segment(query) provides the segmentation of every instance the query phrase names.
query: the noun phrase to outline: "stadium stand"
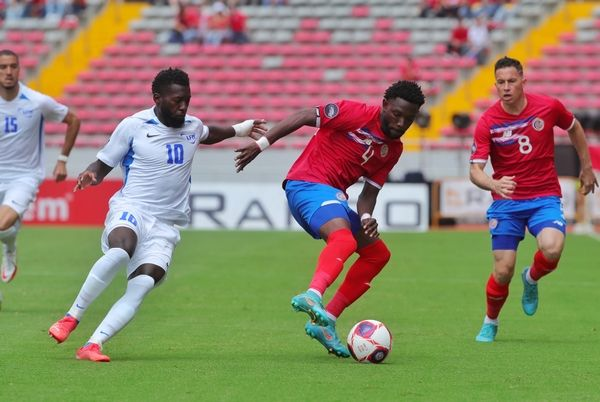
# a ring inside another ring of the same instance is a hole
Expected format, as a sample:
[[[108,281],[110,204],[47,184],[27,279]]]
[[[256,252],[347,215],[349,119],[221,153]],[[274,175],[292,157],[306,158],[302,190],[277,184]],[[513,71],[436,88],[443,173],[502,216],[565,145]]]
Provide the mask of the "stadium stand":
[[[557,97],[583,121],[586,132],[593,143],[600,132],[600,117],[598,111],[600,107],[600,48],[596,42],[600,39],[600,6],[594,10],[592,18],[577,19],[575,32],[567,32],[560,35],[558,44],[543,46],[541,56],[523,61],[525,65],[528,91],[545,94]],[[469,124],[460,127],[455,124],[449,124],[441,129],[441,140],[427,144],[430,148],[469,149],[475,124],[480,114],[496,100],[495,89],[491,85],[486,95],[476,100],[474,110],[465,112],[469,117]],[[565,131],[556,129],[558,143],[567,140]],[[538,5],[532,5],[530,10],[535,10]]]
[[[411,56],[430,101],[468,74],[475,64],[471,58],[442,58],[450,29],[457,21],[445,18],[420,20],[419,15],[419,0],[409,0],[393,8],[388,0],[337,2],[303,0],[276,7],[248,6],[240,8],[248,16],[248,29],[251,43],[240,45],[205,46],[199,43],[172,44],[168,43],[168,33],[173,27],[176,10],[168,6],[153,6],[143,10],[143,18],[130,23],[130,32],[120,35],[116,44],[106,49],[102,57],[93,61],[88,71],[80,73],[76,83],[67,87],[62,100],[76,109],[86,120],[78,144],[95,146],[104,141],[121,117],[149,104],[149,82],[158,69],[171,66],[184,68],[191,75],[193,91],[192,111],[211,124],[224,124],[254,116],[276,121],[296,109],[342,98],[358,99],[379,103],[383,92],[391,82],[401,78]],[[302,147],[312,129],[280,142],[279,147]],[[48,125],[48,139],[52,142],[52,134],[61,132],[58,126]],[[223,146],[235,146],[234,140]]]
[[[251,42],[243,45],[228,44],[209,46],[196,42],[182,44],[169,42],[169,33],[174,27],[177,9],[171,6],[152,6],[143,10],[141,19],[129,22],[130,31],[119,35],[116,43],[106,48],[102,57],[92,61],[88,70],[80,73],[76,82],[66,87],[61,100],[77,110],[85,120],[79,145],[96,146],[103,143],[119,120],[133,112],[149,105],[149,83],[157,70],[171,66],[184,68],[191,76],[193,93],[191,112],[201,116],[208,124],[225,124],[251,117],[261,117],[275,122],[296,109],[342,98],[358,99],[378,103],[387,85],[413,70],[427,93],[429,106],[443,99],[445,94],[476,71],[475,61],[467,57],[450,57],[444,53],[450,32],[457,22],[455,18],[419,18],[420,0],[407,0],[400,3],[388,0],[359,1],[291,0],[284,6],[245,6],[240,8],[247,17],[247,28]],[[492,41],[494,54],[501,52],[516,38],[521,37],[560,4],[560,0],[517,0],[506,10],[510,18],[493,22]],[[435,130],[417,129],[418,144],[437,149],[467,149],[473,126],[460,129],[448,125]],[[591,54],[596,50],[588,43],[598,28],[593,22],[580,22],[580,28],[565,46],[581,43],[582,51]],[[314,130],[305,129],[279,143],[278,147],[302,148]],[[472,122],[489,101],[487,97],[476,101],[477,110],[469,112]],[[59,126],[48,125],[48,143],[54,143],[53,134],[62,132]],[[588,60],[589,67],[585,74],[593,76],[594,62]],[[543,69],[531,68],[532,75],[543,76]],[[562,87],[554,82],[551,93],[558,94]],[[235,140],[220,146],[236,147]],[[583,102],[580,97],[574,97],[573,102]],[[594,88],[587,98],[594,98]],[[536,67],[534,61],[527,67]]]
[[[87,10],[76,13],[67,11],[60,15],[49,15],[36,17],[32,16],[15,16],[5,19],[0,26],[0,46],[11,49],[21,56],[22,79],[26,81],[35,76],[37,70],[47,62],[51,54],[62,46],[73,37],[74,33],[81,24],[92,18],[102,5],[102,0],[87,0]]]

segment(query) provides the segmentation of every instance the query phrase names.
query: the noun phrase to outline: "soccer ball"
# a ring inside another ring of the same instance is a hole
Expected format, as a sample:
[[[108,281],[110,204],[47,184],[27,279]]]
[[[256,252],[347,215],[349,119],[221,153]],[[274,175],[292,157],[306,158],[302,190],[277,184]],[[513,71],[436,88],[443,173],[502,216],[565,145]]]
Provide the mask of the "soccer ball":
[[[350,352],[354,359],[360,362],[372,363],[377,364],[383,362],[391,350],[392,346],[392,335],[386,326],[381,322],[374,320],[363,320],[354,325],[348,334],[347,343]]]

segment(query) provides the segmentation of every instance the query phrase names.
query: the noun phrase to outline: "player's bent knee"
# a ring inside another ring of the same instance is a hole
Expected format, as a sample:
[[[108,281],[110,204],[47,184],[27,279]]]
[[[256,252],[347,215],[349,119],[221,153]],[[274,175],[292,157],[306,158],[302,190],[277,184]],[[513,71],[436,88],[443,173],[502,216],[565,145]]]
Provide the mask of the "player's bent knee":
[[[159,283],[165,276],[165,270],[158,265],[150,264],[143,264],[137,268],[129,275],[128,280],[130,280],[140,275],[146,275],[152,277],[155,285]]]
[[[548,239],[541,242],[539,248],[542,253],[546,259],[552,261],[560,259],[564,245],[564,241],[561,239]]]
[[[495,271],[493,277],[494,275],[494,279],[498,284],[502,285],[505,285],[511,282],[513,276],[514,270],[509,272],[507,271]]]

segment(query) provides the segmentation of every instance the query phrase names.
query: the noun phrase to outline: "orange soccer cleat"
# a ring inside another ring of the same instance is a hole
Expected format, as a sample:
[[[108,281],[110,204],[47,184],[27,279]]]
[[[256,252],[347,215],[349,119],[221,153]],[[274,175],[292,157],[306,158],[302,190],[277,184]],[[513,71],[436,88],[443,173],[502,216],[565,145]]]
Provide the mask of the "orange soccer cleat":
[[[90,343],[88,342],[81,348],[76,352],[76,358],[80,360],[88,360],[96,362],[110,362],[110,357],[101,353],[101,345],[94,343]]]
[[[55,323],[50,327],[48,332],[50,336],[54,338],[58,343],[62,343],[68,338],[71,332],[75,330],[79,322],[79,321],[70,315],[66,315],[66,316]]]

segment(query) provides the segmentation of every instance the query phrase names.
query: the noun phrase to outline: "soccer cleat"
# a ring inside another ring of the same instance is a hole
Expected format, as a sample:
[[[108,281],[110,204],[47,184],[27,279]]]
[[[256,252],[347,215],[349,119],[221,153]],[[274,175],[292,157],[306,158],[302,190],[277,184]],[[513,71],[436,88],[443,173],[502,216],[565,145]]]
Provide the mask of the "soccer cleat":
[[[498,327],[498,325],[495,325],[491,323],[484,323],[479,333],[476,337],[476,341],[481,342],[485,342],[489,343],[494,341],[497,333]]]
[[[67,315],[55,323],[50,327],[48,332],[50,336],[54,338],[58,343],[64,342],[69,336],[71,332],[75,330],[79,322],[78,320],[71,316]]]
[[[319,297],[315,293],[308,291],[295,296],[291,300],[291,305],[295,311],[301,311],[307,313],[310,317],[312,321],[319,325],[327,326],[331,321],[327,315]]]
[[[328,352],[337,356],[346,358],[350,357],[350,353],[345,345],[341,343],[335,329],[335,323],[333,322],[326,326],[315,325],[312,321],[308,321],[305,326],[305,331],[308,336],[318,341],[326,348]]]
[[[81,348],[76,352],[76,358],[79,360],[88,360],[96,362],[110,362],[109,356],[102,354],[101,350],[101,346],[99,344],[93,343],[88,342]]]
[[[12,252],[8,252],[4,246],[4,252],[2,260],[2,264],[0,268],[0,276],[3,282],[7,283],[11,281],[15,276],[17,271],[16,258],[16,250]]]
[[[534,315],[537,309],[538,305],[538,288],[537,284],[531,284],[527,281],[526,277],[527,273],[530,268],[526,267],[523,271],[521,275],[524,287],[523,291],[522,302],[522,306],[523,310],[526,315],[530,316]]]

